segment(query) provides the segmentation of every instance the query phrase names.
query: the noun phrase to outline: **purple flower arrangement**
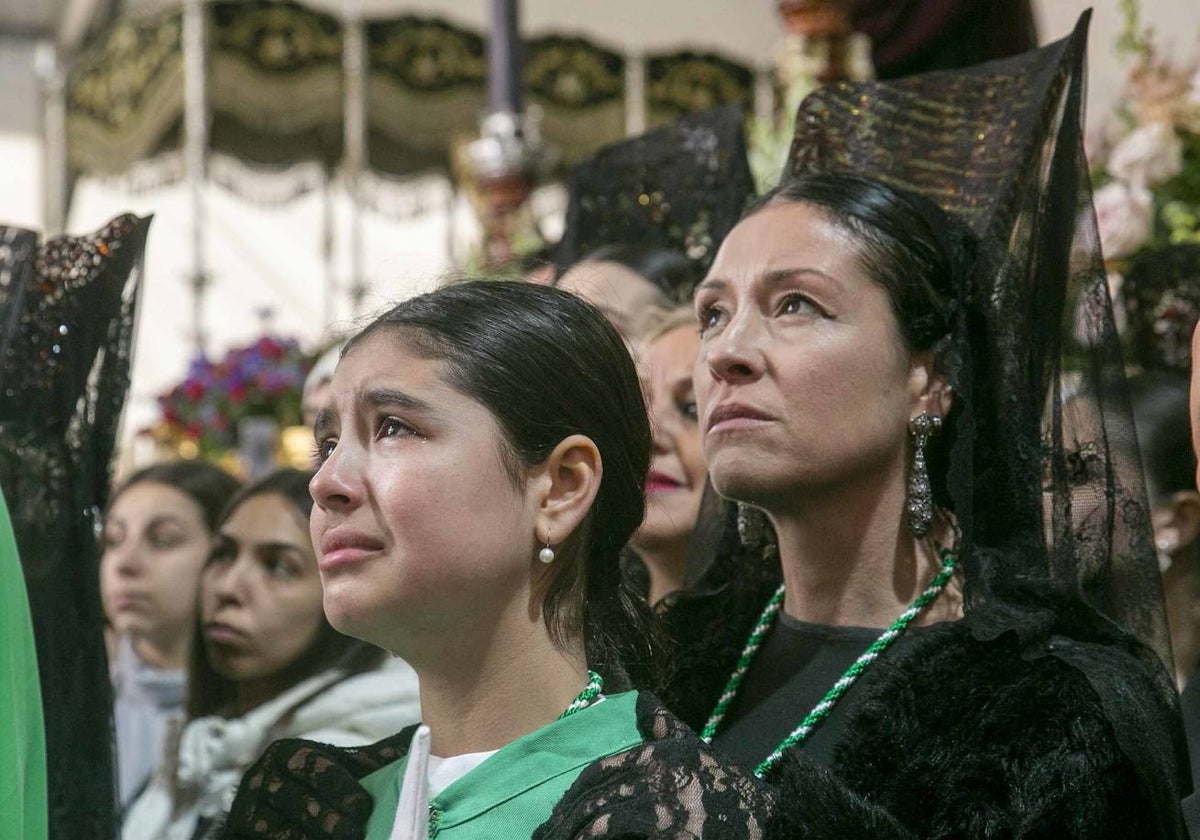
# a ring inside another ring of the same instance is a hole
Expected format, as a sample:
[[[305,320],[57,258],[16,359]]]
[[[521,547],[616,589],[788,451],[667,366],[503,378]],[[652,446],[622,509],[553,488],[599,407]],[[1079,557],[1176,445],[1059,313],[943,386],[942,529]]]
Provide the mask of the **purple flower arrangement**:
[[[232,349],[217,363],[201,355],[192,361],[185,379],[158,398],[166,435],[178,441],[193,441],[201,454],[210,455],[229,450],[236,446],[239,421],[249,417],[269,417],[283,427],[302,422],[301,402],[303,382],[311,362],[295,339],[265,336],[247,346]]]

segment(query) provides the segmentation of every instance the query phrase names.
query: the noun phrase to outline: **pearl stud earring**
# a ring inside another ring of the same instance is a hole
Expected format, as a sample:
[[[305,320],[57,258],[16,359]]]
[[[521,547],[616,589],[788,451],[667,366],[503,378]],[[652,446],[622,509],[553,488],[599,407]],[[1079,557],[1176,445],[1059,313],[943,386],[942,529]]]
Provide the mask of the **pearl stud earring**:
[[[549,564],[553,562],[555,558],[555,553],[549,544],[549,540],[547,540],[547,545],[539,551],[538,556],[539,561],[544,564]]]

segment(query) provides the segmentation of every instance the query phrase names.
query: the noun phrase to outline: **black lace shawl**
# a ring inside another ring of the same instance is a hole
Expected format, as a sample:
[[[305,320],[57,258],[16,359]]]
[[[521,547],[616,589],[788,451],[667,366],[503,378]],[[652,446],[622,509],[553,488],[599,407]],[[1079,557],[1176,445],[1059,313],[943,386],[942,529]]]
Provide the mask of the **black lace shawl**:
[[[695,264],[701,277],[712,261],[723,238],[739,219],[754,190],[742,128],[742,112],[736,105],[682,117],[671,124],[601,149],[594,158],[575,167],[569,175],[569,194],[564,233],[555,253],[555,264],[567,268],[601,247],[615,244],[657,246],[677,251]],[[662,289],[671,299],[682,303],[690,298],[692,288]]]
[[[707,838],[711,840],[750,840],[765,837],[775,814],[775,796],[749,773],[721,761],[651,695],[640,694],[637,703],[637,724],[645,739],[642,744],[592,763],[584,770],[534,836],[538,840],[564,840],[568,838]],[[381,742],[361,748],[339,748],[296,739],[274,742],[245,775],[221,834],[225,838],[272,838],[278,840],[351,840],[362,837],[374,803],[358,780],[406,755],[415,727],[410,727]]]
[[[0,454],[0,483],[7,497],[30,598],[44,702],[47,746],[50,836],[58,838],[113,838],[117,828],[112,750],[111,692],[102,632],[103,618],[99,597],[97,525],[108,495],[110,462],[127,389],[140,268],[149,220],[124,214],[89,236],[53,238],[39,247],[35,233],[0,226]]]
[[[1190,789],[1145,493],[1082,147],[1081,118],[1087,15],[1071,37],[1035,52],[958,72],[933,73],[889,82],[839,83],[819,89],[800,106],[786,178],[812,172],[851,171],[930,198],[970,227],[980,242],[976,261],[956,293],[947,345],[956,404],[946,482],[960,534],[957,549],[964,573],[965,615],[941,659],[958,667],[928,668],[917,658],[876,663],[892,676],[869,693],[881,733],[890,725],[912,729],[896,742],[908,750],[932,748],[945,769],[903,779],[898,756],[871,751],[865,710],[850,723],[850,738],[831,772],[807,767],[801,750],[791,750],[777,778],[786,805],[837,801],[845,784],[859,800],[840,832],[806,804],[789,814],[806,827],[804,836],[1177,836],[1178,799]],[[664,698],[686,723],[702,725],[779,573],[777,556],[740,547],[727,511],[703,537],[694,595],[679,598],[669,619],[681,644],[675,674]],[[1009,724],[984,737],[955,719],[971,722],[993,713]],[[1063,786],[1058,792],[1024,784],[1058,765]],[[1054,805],[1053,797],[1074,801],[1078,812]],[[1105,766],[1122,782],[1115,787],[1102,779]],[[936,702],[952,694],[964,698],[958,705]],[[841,762],[862,761],[855,777]],[[1140,835],[1128,827],[1139,819],[1148,827]],[[937,719],[924,714],[925,705],[941,710]]]

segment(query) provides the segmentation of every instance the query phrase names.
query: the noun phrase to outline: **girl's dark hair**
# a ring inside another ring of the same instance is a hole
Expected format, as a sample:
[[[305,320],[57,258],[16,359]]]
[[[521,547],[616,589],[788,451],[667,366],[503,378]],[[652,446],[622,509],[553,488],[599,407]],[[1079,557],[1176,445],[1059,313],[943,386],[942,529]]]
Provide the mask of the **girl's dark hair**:
[[[642,277],[657,288],[673,303],[689,302],[696,286],[702,278],[702,274],[695,263],[678,251],[656,245],[611,244],[600,247],[586,255],[579,263],[613,262],[621,265]]]
[[[1147,372],[1131,378],[1129,386],[1136,431],[1152,502],[1159,502],[1178,492],[1197,489],[1195,480],[1196,454],[1192,449],[1189,416],[1189,382],[1184,376],[1163,372]]]
[[[502,456],[515,484],[523,484],[529,466],[543,462],[563,439],[577,433],[594,441],[603,462],[598,494],[583,524],[560,545],[544,592],[543,611],[546,626],[558,644],[569,646],[581,629],[588,664],[602,673],[611,689],[624,685],[626,675],[637,684],[649,676],[654,654],[651,613],[643,600],[623,584],[619,554],[644,516],[644,481],[649,467],[651,432],[634,364],[622,338],[597,309],[560,289],[516,282],[476,280],[445,288],[402,302],[373,322],[349,343],[345,352],[376,332],[393,334],[412,354],[444,363],[448,385],[487,408],[503,433]]]
[[[196,460],[179,460],[152,465],[133,473],[112,496],[108,504],[109,511],[118,498],[128,489],[141,483],[156,483],[166,485],[178,490],[193,500],[201,510],[203,522],[210,532],[215,530],[222,511],[230,499],[241,486],[241,482],[223,470],[208,462]]]
[[[386,656],[385,652],[370,644],[338,633],[328,622],[322,611],[317,634],[310,646],[303,652],[279,676],[281,685],[286,689],[315,674],[336,666],[343,669],[347,677],[379,666]],[[189,664],[187,710],[189,719],[215,714],[226,714],[236,699],[236,683],[218,674],[210,664],[204,647],[198,614]],[[314,502],[307,488],[313,474],[307,471],[285,468],[272,473],[244,489],[226,504],[216,528],[227,521],[240,506],[250,499],[265,495],[277,495],[291,504],[300,518],[307,522]]]
[[[857,257],[869,277],[886,291],[900,334],[909,351],[933,351],[936,369],[954,386],[957,369],[956,360],[950,356],[951,335],[960,316],[967,278],[975,257],[977,239],[965,224],[925,197],[896,189],[883,183],[848,172],[833,172],[795,177],[769,192],[748,209],[747,216],[779,202],[802,203],[820,208],[832,222],[852,236],[857,246]],[[944,508],[953,508],[945,481],[958,407],[957,400],[943,422],[942,433],[931,441],[927,456],[935,501]]]

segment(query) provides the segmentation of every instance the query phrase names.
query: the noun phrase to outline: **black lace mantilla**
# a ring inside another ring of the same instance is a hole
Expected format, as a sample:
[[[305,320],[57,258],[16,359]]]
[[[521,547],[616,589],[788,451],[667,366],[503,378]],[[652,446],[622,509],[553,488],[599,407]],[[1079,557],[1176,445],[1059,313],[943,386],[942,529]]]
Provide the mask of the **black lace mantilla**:
[[[711,263],[724,237],[738,220],[755,189],[746,156],[741,110],[729,106],[682,118],[669,125],[602,149],[593,159],[574,168],[569,176],[569,194],[564,233],[555,255],[555,262],[565,269],[600,247],[619,243],[669,248],[689,257],[703,273]],[[692,289],[685,289],[679,295],[686,300]]]
[[[642,744],[590,764],[562,798],[548,821],[533,834],[537,840],[565,840],[569,838],[705,838],[709,840],[754,840],[767,836],[768,823],[775,818],[775,796],[748,772],[721,761],[651,695],[640,694],[637,705],[637,724],[645,739]],[[374,802],[358,782],[369,774],[405,756],[416,726],[367,747],[344,749],[295,739],[275,742],[245,775],[221,836],[227,838],[272,838],[278,840],[352,840],[363,837]]]
[[[91,235],[55,238],[38,247],[35,233],[0,226],[0,468],[0,482],[8,502],[30,598],[45,709],[51,838],[108,838],[116,835],[111,748],[111,695],[102,633],[103,618],[99,595],[96,528],[108,495],[110,462],[127,389],[140,267],[149,220],[125,214]]]

